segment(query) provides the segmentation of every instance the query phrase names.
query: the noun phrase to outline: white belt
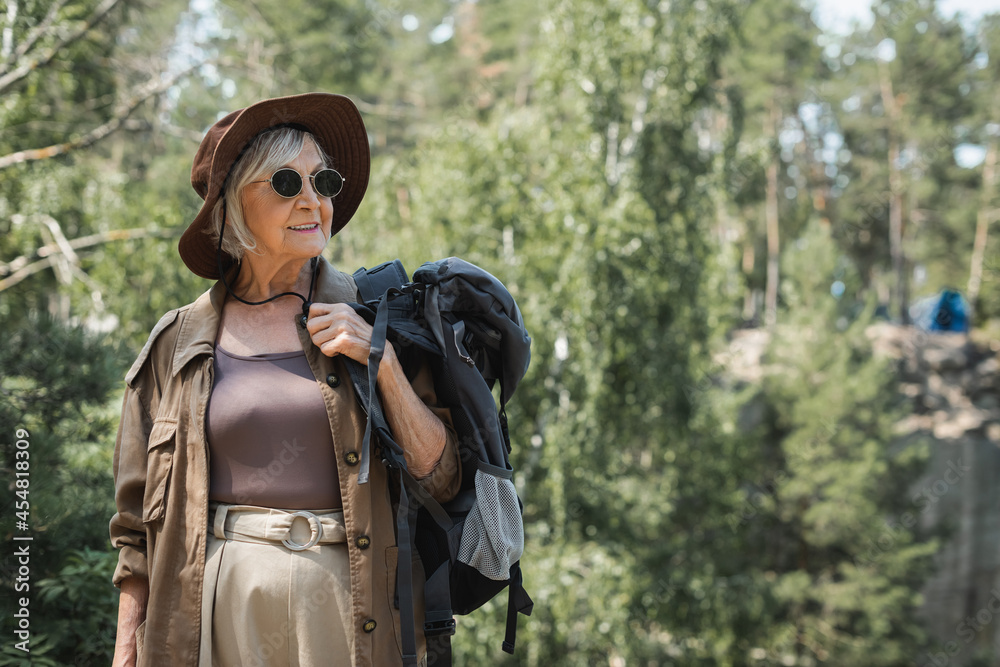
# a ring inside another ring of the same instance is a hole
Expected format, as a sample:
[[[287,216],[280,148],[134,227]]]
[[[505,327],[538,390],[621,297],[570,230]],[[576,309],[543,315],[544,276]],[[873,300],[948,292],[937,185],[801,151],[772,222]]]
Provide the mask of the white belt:
[[[210,521],[216,538],[256,543],[281,544],[293,551],[303,551],[319,544],[346,543],[346,532],[342,510],[284,510],[243,505],[233,505],[212,503],[210,509]],[[214,519],[211,514],[214,509]]]

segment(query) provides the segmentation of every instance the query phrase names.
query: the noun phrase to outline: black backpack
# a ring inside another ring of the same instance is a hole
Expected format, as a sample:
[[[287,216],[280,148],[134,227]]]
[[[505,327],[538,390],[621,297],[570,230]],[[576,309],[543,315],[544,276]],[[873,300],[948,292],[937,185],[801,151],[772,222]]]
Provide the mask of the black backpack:
[[[530,615],[533,604],[523,587],[519,560],[523,551],[522,507],[513,484],[505,406],[526,371],[530,358],[530,340],[514,299],[500,281],[482,269],[455,257],[423,264],[410,281],[399,259],[354,273],[362,303],[350,304],[374,327],[368,367],[346,360],[356,395],[368,417],[359,470],[359,483],[367,483],[374,435],[382,462],[399,482],[396,527],[399,552],[396,589],[402,627],[403,665],[417,665],[412,577],[424,576],[425,621],[428,667],[451,665],[450,637],[456,632],[454,614],[469,614],[508,587],[508,611],[503,651],[513,653],[518,612]],[[462,486],[455,499],[439,505],[408,472],[403,454],[386,421],[377,391],[372,391],[387,341],[395,345],[401,359],[413,358],[412,352],[419,352],[430,364],[439,403],[448,406],[458,435],[462,469]],[[424,572],[414,572],[412,550],[418,552]],[[499,383],[499,410],[491,389]]]

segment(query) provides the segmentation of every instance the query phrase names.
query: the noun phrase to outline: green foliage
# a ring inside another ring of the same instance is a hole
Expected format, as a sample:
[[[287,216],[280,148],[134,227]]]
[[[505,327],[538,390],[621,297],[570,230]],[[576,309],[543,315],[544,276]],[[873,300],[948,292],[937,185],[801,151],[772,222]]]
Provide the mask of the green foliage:
[[[539,665],[596,664],[613,657],[620,659],[637,654],[656,655],[635,632],[640,627],[633,613],[633,600],[642,592],[636,588],[636,563],[629,553],[620,549],[613,551],[593,540],[540,544],[536,538],[534,547],[529,546],[523,561],[530,564],[529,590],[535,604],[532,616],[519,622],[516,654],[510,657],[500,652],[506,617],[506,596],[501,595],[473,614],[458,619],[458,630],[454,640],[455,664]]]
[[[955,19],[944,20],[936,11],[936,3],[917,0],[880,1],[874,9],[876,20],[871,29],[831,43],[831,67],[838,73],[830,88],[833,115],[842,132],[849,159],[838,163],[835,209],[835,238],[857,264],[865,287],[888,289],[889,231],[890,192],[888,151],[890,130],[898,134],[902,152],[898,164],[902,182],[895,188],[903,194],[904,248],[909,267],[917,267],[925,282],[913,281],[914,297],[949,286],[964,289],[968,278],[978,196],[976,172],[956,165],[955,148],[981,132],[988,121],[972,118],[976,107],[973,84],[982,76],[975,65],[976,47]],[[889,90],[899,110],[899,119],[891,119],[884,99]]]
[[[98,551],[86,548],[72,551],[67,555],[66,562],[55,577],[39,580],[38,585],[41,612],[55,620],[48,624],[51,635],[60,638],[61,654],[66,663],[71,660],[76,664],[87,664],[105,659],[114,649],[118,591],[108,585],[117,564],[117,551]]]
[[[54,656],[55,645],[53,639],[47,635],[36,635],[32,637],[30,656],[16,647],[11,643],[5,643],[0,650],[0,665],[14,667],[23,666],[29,659],[32,666],[37,665],[41,667],[62,667],[63,663],[57,660]]]
[[[31,535],[30,553],[30,590],[14,593],[17,560],[10,552],[5,558],[1,584],[6,599],[29,596],[32,625],[32,664],[45,664],[46,658],[57,661],[51,664],[75,664],[77,654],[105,660],[112,643],[115,591],[108,584],[116,557],[107,552],[107,523],[113,511],[111,460],[119,399],[108,397],[124,372],[119,356],[102,341],[78,328],[69,328],[46,317],[35,317],[13,326],[8,318],[0,319],[0,330],[5,331],[5,344],[0,350],[0,430],[4,435],[0,445],[0,484],[6,490],[0,532],[4,535]],[[24,498],[31,504],[27,530],[15,527],[15,478],[26,466],[30,482]],[[15,433],[27,431],[27,449],[15,448]],[[11,636],[15,619],[8,613],[3,620],[4,635]],[[27,450],[28,458],[16,454]]]
[[[48,666],[97,664],[107,662],[114,649],[117,600],[117,589],[108,585],[117,563],[117,553],[107,550],[99,551],[86,548],[65,553],[65,564],[53,577],[38,580],[31,592],[31,606],[32,632],[30,642],[30,665]],[[13,642],[5,642],[0,655],[0,665],[23,665],[28,655],[13,646]]]
[[[874,358],[864,330],[870,318],[871,304],[856,317],[848,316],[856,307],[840,302],[829,293],[833,280],[858,281],[851,271],[845,271],[826,230],[814,225],[785,256],[790,321],[777,329],[764,362],[770,368],[755,400],[764,404],[766,417],[746,443],[759,449],[770,464],[756,466],[757,479],[745,478],[745,503],[755,508],[748,521],[742,513],[739,529],[768,544],[751,565],[770,583],[768,599],[773,623],[748,636],[755,641],[748,654],[770,657],[794,656],[794,665],[827,662],[838,664],[896,665],[909,659],[925,639],[914,614],[920,603],[919,586],[928,574],[937,544],[916,533],[919,511],[907,501],[906,483],[919,474],[928,450],[919,444],[892,447],[892,427],[902,413],[894,390],[895,374],[885,360]]]
[[[737,234],[745,255],[762,258],[741,266],[746,289],[764,290],[767,283],[766,257],[768,252],[765,218],[769,167],[775,167],[774,197],[780,239],[796,238],[813,212],[812,202],[807,193],[821,192],[828,187],[817,152],[829,127],[819,118],[811,117],[822,106],[821,89],[831,74],[820,57],[821,34],[806,7],[793,0],[749,3],[742,6],[736,26],[736,43],[723,57],[716,95],[721,99],[720,113],[713,119],[715,140],[723,144],[716,169],[725,184],[725,196],[720,196],[718,207],[727,212],[717,221]],[[753,312],[745,312],[746,319],[758,319]]]

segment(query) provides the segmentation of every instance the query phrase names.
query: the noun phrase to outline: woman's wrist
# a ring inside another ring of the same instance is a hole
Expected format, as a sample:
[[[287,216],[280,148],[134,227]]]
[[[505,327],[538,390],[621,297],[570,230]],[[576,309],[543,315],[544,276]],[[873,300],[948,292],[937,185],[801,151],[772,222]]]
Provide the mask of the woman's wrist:
[[[446,441],[447,433],[443,423],[416,394],[391,344],[387,344],[386,350],[380,363],[377,381],[383,397],[383,404],[389,424],[399,443],[403,448],[411,474],[418,480],[431,475],[440,460]]]
[[[121,594],[119,598],[119,610],[117,628],[116,643],[113,666],[117,667],[134,665],[137,657],[137,649],[135,632],[145,620],[149,594],[148,580],[132,576],[125,579],[121,582]]]
[[[392,344],[387,341],[379,366],[377,381],[380,388],[383,392],[399,390],[401,381],[409,384],[398,357]]]

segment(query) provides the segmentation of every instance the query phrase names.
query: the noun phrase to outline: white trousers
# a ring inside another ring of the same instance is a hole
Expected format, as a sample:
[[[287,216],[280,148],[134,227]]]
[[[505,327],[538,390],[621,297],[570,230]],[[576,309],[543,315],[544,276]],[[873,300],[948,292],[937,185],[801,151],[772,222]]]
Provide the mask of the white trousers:
[[[349,558],[342,510],[302,512],[211,503],[205,578],[203,592],[200,667],[302,667],[351,665],[351,611]]]

